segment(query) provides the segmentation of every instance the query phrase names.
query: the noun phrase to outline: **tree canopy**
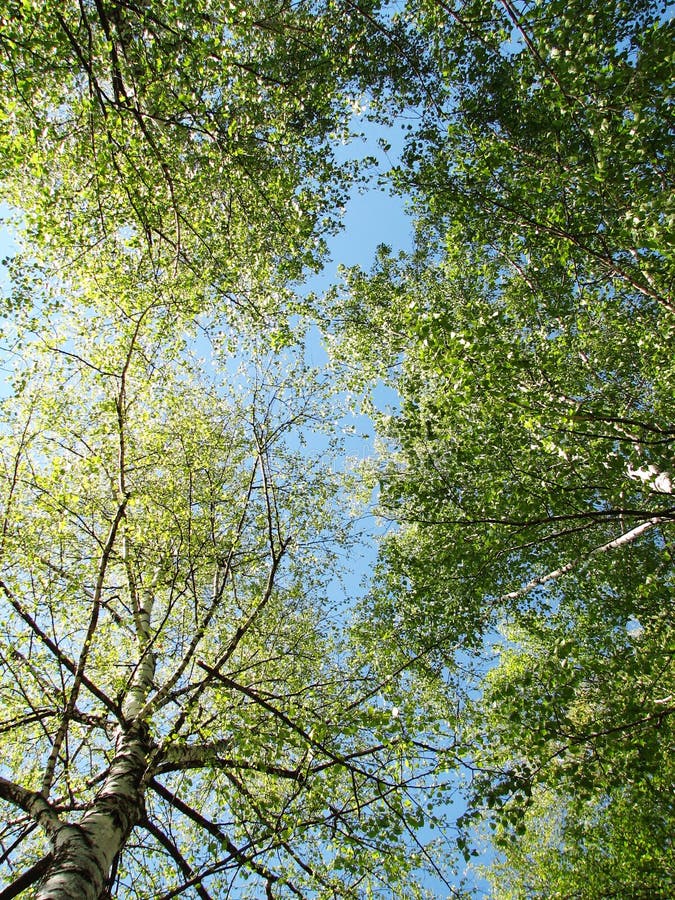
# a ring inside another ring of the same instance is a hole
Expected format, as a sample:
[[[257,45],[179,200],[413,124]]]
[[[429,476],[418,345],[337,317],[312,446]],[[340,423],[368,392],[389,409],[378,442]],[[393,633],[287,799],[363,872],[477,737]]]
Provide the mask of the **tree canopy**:
[[[20,350],[26,362],[17,370],[16,395],[4,402],[3,633],[3,767],[21,782],[1,781],[2,799],[18,808],[2,830],[7,862],[13,864],[16,852],[47,876],[36,896],[98,896],[106,889],[141,897],[181,893],[220,897],[248,876],[239,896],[305,896],[307,891],[350,896],[358,888],[376,893],[425,861],[423,852],[406,847],[405,834],[419,816],[416,792],[432,786],[437,762],[416,750],[404,728],[443,740],[441,722],[424,722],[413,696],[398,679],[382,685],[379,674],[356,663],[340,629],[340,607],[329,592],[338,554],[349,552],[348,522],[339,512],[343,487],[328,463],[336,451],[329,433],[319,456],[306,447],[311,431],[326,431],[336,408],[314,372],[249,345],[245,371],[225,375],[233,348],[212,331],[223,380],[204,372],[190,350],[181,346],[188,323],[152,291],[140,293],[137,273],[86,285],[87,306],[40,314],[40,332]]]
[[[3,301],[3,355],[10,378],[1,400],[0,689],[0,862],[8,898],[199,897],[338,898],[472,896],[477,888],[470,864],[488,847],[481,871],[496,898],[670,897],[675,886],[673,783],[673,392],[672,25],[663,6],[647,0],[602,3],[410,0],[406,5],[328,0],[244,3],[8,0],[0,12],[0,182],[19,240]],[[408,253],[381,248],[370,272],[352,268],[321,298],[301,288],[302,279],[320,267],[351,191],[368,181],[370,160],[341,150],[366,122],[404,126],[404,151],[387,178],[415,216],[416,241]],[[371,409],[379,440],[377,454],[358,468],[348,462],[343,438],[353,397],[371,397],[383,382],[397,393],[392,410]],[[390,524],[363,592],[339,587],[359,553],[358,517],[370,514],[373,487],[377,514]],[[306,361],[319,327],[332,359],[322,368]]]
[[[381,629],[388,623],[397,654],[402,643],[453,676],[463,709],[462,749],[473,768],[460,848],[469,856],[477,846],[473,825],[504,855],[491,869],[494,896],[535,897],[671,896],[673,884],[672,827],[673,669],[672,665],[673,381],[672,258],[672,25],[659,4],[419,3],[414,11],[436,65],[436,103],[424,109],[394,176],[398,190],[412,197],[419,235],[415,252],[399,258],[383,248],[372,272],[346,271],[344,289],[334,291],[335,344],[362,362],[367,377],[385,378],[399,390],[399,407],[378,419],[383,451],[374,471],[383,516],[400,525],[383,545],[372,601]]]

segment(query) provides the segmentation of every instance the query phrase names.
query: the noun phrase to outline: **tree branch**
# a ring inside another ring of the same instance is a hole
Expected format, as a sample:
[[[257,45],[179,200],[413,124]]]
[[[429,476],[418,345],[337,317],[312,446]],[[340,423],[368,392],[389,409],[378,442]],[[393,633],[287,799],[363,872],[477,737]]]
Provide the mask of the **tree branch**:
[[[268,881],[275,882],[279,880],[279,876],[275,875],[248,856],[245,850],[237,847],[232,842],[218,826],[193,809],[164,786],[153,778],[149,783],[155,792],[169,803],[178,811],[185,815],[217,839],[226,849],[230,858],[236,860],[239,865],[250,869]],[[224,860],[214,866],[209,868],[199,876],[195,876],[179,889],[174,890],[163,896],[160,900],[167,900],[171,897],[175,896],[209,875],[223,869]],[[299,893],[291,883],[286,881],[289,888],[300,897]]]
[[[42,828],[48,836],[52,836],[63,825],[52,806],[41,793],[31,791],[7,779],[0,777],[0,798],[23,810]]]
[[[173,673],[153,697],[149,699],[138,714],[139,721],[143,719],[152,711],[164,705],[171,699],[170,693],[191,661],[219,605],[232,564],[236,545],[243,532],[255,481],[255,477],[258,467],[257,459],[250,474],[243,510],[240,515],[235,536],[224,563],[224,572],[219,589],[212,598],[210,605],[187,650]],[[184,714],[172,731],[174,735],[184,719]],[[196,702],[194,695],[191,702]]]
[[[504,601],[518,599],[529,593],[535,588],[557,579],[584,564],[593,556],[613,550],[632,542],[657,525],[662,523],[664,519],[656,517],[639,525],[609,542],[593,549],[584,557],[578,558],[567,563],[561,567],[542,576],[535,578],[519,589],[499,596],[491,605],[497,605]]]
[[[175,771],[207,767],[242,769],[259,772],[290,780],[303,781],[303,777],[299,769],[292,769],[266,764],[258,764],[248,761],[227,758],[221,755],[223,751],[232,749],[232,740],[223,740],[214,743],[196,746],[177,746],[172,742],[162,755],[160,763],[154,767],[154,773],[159,774]]]
[[[173,859],[182,873],[185,877],[192,880],[197,877],[192,868],[180,852],[178,848],[163,831],[147,818],[138,823],[154,837],[157,842],[166,850]],[[200,882],[193,882],[197,893],[204,900],[212,900],[211,896]]]
[[[24,608],[23,604],[16,598],[4,581],[0,578],[0,588],[14,609],[39,639],[52,653],[56,658],[72,675],[76,675],[78,667],[42,629],[37,622]],[[82,672],[80,677],[83,685],[112,712],[119,722],[123,722],[122,712],[117,704],[112,700]]]
[[[37,862],[18,877],[6,888],[0,892],[0,900],[11,900],[23,892],[42,877],[50,866],[53,858],[51,852]]]
[[[44,796],[48,796],[53,781],[57,759],[67,732],[69,723],[75,709],[85,669],[92,643],[97,627],[106,572],[115,541],[120,522],[124,516],[129,497],[125,495],[118,507],[116,514],[110,527],[108,537],[104,546],[99,567],[89,623],[78,662],[70,695],[46,765],[41,790]]]

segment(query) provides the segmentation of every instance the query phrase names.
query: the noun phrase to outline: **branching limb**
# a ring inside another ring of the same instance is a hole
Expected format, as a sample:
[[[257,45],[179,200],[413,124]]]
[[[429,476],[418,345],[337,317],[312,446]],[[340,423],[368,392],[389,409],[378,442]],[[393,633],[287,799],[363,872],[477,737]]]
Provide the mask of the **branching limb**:
[[[125,513],[128,497],[125,496],[119,505],[115,516],[110,528],[100,561],[89,624],[76,669],[74,681],[62,720],[54,740],[48,761],[46,765],[41,790],[44,796],[48,796],[54,778],[56,762],[68,729],[70,720],[75,709],[93,639],[97,628],[104,583],[108,565],[120,523]]]
[[[216,594],[212,597],[210,605],[187,650],[174,672],[154,696],[148,700],[138,714],[139,719],[145,719],[152,710],[160,708],[172,699],[170,693],[192,660],[199,644],[203,638],[219,606],[232,565],[236,547],[238,541],[244,531],[258,466],[257,460],[252,469],[242,511],[237,526],[235,537],[223,563],[223,574]],[[172,731],[173,735],[177,732],[187,713],[186,711]],[[197,702],[194,695],[191,702]]]
[[[48,836],[53,836],[62,825],[57,814],[52,806],[41,793],[31,791],[7,779],[0,777],[0,798],[23,810],[42,828]]]
[[[206,818],[183,801],[155,779],[151,779],[150,785],[157,794],[171,804],[174,808],[215,837],[228,853],[228,857],[191,879],[179,888],[164,895],[160,900],[166,900],[181,893],[210,875],[222,870],[230,860],[236,861],[238,865],[250,869],[270,883],[276,883],[280,878],[255,860],[247,853],[247,849],[237,847],[227,836],[220,827]],[[291,883],[285,880],[284,882],[296,896],[303,896]]]
[[[173,841],[157,826],[147,818],[139,823],[168,853],[174,861],[185,878],[192,880],[197,876],[192,869]],[[211,896],[200,882],[193,882],[198,896],[204,900],[212,900]]]
[[[327,768],[331,765],[339,765],[368,779],[381,783],[381,779],[371,772],[361,769],[353,765],[350,760],[356,756],[363,756],[372,754],[385,745],[380,745],[376,748],[369,748],[362,753],[351,755],[336,754],[323,744],[317,741],[304,729],[251,688],[234,681],[206,664],[202,660],[197,660],[197,665],[225,686],[248,697],[280,721],[294,732],[303,738],[307,745],[316,749],[329,759],[331,763],[320,766],[316,771]]]
[[[0,579],[0,589],[4,594],[13,608],[40,641],[55,657],[61,665],[73,675],[77,675],[78,667],[44,631],[33,617],[28,612],[2,579]],[[101,701],[106,708],[110,710],[121,723],[123,719],[119,706],[82,672],[80,676],[80,681],[91,694]]]

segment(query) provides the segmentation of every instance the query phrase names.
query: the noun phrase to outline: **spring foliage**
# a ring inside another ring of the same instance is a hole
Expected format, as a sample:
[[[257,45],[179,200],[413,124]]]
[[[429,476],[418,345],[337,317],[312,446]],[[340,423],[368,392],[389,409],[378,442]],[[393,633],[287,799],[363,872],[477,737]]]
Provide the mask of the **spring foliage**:
[[[412,0],[405,5],[342,2],[256,3],[7,0],[0,12],[0,183],[19,235],[4,301],[3,345],[10,385],[1,402],[0,661],[4,897],[339,897],[465,896],[459,868],[488,844],[484,871],[495,897],[665,897],[673,895],[672,653],[673,391],[672,27],[665,9],[649,0],[602,3]],[[416,247],[400,257],[382,247],[370,274],[353,268],[323,299],[298,291],[298,281],[320,267],[350,191],[368,177],[368,160],[341,161],[362,112],[375,122],[404,125],[404,150],[388,179],[416,216]],[[365,395],[382,380],[399,393],[394,411],[375,414],[380,451],[357,473],[344,463],[345,388]],[[391,523],[364,597],[346,599],[338,584],[360,549],[351,516],[371,487],[378,487],[377,513]],[[308,321],[322,325],[333,360],[323,371],[305,361]],[[461,816],[448,802],[462,789]]]

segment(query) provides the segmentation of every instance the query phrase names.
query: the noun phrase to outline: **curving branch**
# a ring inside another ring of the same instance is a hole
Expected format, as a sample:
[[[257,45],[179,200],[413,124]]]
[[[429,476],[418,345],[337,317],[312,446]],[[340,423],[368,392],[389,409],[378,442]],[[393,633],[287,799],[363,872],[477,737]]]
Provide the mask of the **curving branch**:
[[[0,777],[0,799],[4,800],[19,808],[29,815],[45,832],[48,836],[52,837],[63,826],[54,808],[44,797],[41,793],[29,790],[7,779]]]

